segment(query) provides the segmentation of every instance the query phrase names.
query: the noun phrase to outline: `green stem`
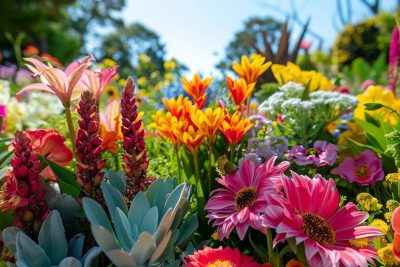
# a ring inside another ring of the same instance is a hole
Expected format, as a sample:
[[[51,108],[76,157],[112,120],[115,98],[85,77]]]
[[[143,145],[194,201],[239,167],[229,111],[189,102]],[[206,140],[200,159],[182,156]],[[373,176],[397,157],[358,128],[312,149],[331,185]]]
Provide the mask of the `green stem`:
[[[231,144],[229,145],[230,153],[230,161],[233,162],[234,158],[234,156],[235,144]]]
[[[179,148],[177,144],[175,147],[174,145],[174,148],[176,156],[177,163],[178,169],[178,179],[180,183],[184,182],[182,181],[181,172],[181,162],[179,154]]]
[[[118,153],[116,153],[115,155],[114,153],[115,168],[116,171],[119,171],[119,160]]]
[[[208,159],[209,163],[208,174],[208,193],[212,192],[211,191],[212,171],[212,165],[211,161],[212,155],[212,146],[211,143],[208,147]]]
[[[201,187],[200,180],[200,171],[198,161],[198,155],[197,151],[193,153],[193,158],[195,170],[196,191],[198,196],[199,196],[200,188]]]
[[[267,233],[267,241],[268,257],[269,262],[272,258],[273,252],[273,247],[272,234],[271,229],[268,228]]]
[[[72,117],[69,105],[65,107],[65,111],[67,122],[68,127],[71,141],[72,147],[72,151],[75,158],[76,156],[76,150],[75,145],[76,135],[72,119]]]

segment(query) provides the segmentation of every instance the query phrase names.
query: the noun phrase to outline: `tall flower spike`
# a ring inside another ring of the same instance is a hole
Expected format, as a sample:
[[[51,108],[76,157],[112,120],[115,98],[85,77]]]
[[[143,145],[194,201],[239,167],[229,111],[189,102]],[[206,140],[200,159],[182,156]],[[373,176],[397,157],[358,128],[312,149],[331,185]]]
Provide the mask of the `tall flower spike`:
[[[144,131],[141,120],[137,111],[136,100],[134,96],[134,84],[131,78],[129,77],[122,93],[121,106],[122,124],[121,129],[123,136],[123,147],[126,152],[123,156],[124,163],[123,167],[127,177],[127,180],[124,195],[129,202],[135,196],[137,192],[142,191],[151,183],[151,180],[147,178],[146,172],[149,162],[147,158],[147,152],[145,148]]]
[[[13,169],[5,174],[5,182],[0,191],[0,211],[15,210],[13,225],[24,230],[24,232],[33,237],[37,234],[43,221],[46,217],[49,210],[45,198],[45,192],[42,188],[42,178],[39,174],[41,165],[36,155],[32,149],[31,142],[24,132],[16,131],[13,144],[14,150],[14,156],[10,163]]]
[[[81,160],[77,164],[78,171],[75,176],[77,182],[89,195],[98,200],[102,200],[100,185],[105,176],[102,170],[106,162],[105,159],[100,159],[101,153],[103,152],[102,141],[100,137],[100,128],[99,117],[96,104],[96,100],[92,93],[88,91],[84,91],[81,96],[81,99],[79,103],[78,112],[81,118],[78,122],[79,127],[75,144],[77,157]]]

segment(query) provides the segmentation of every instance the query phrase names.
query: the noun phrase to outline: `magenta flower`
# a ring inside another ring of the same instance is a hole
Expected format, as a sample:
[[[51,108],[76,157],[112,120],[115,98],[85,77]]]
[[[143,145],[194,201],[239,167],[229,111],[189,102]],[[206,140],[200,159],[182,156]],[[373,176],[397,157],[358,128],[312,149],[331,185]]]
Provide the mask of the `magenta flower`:
[[[335,163],[337,156],[337,152],[338,148],[335,144],[328,143],[325,141],[317,140],[314,144],[312,148],[307,148],[302,145],[298,145],[293,147],[289,152],[288,160],[295,159],[295,163],[298,165],[306,165],[313,164],[318,167],[327,166],[331,166]]]
[[[239,237],[242,241],[249,227],[264,232],[265,228],[262,227],[260,218],[267,206],[267,204],[264,193],[273,193],[277,194],[279,190],[280,178],[284,172],[289,166],[289,162],[282,162],[274,167],[276,157],[272,157],[263,164],[257,164],[248,159],[244,159],[235,173],[228,174],[223,178],[216,179],[223,187],[213,191],[209,200],[205,207],[208,213],[209,222],[214,221],[213,225],[217,227],[218,233],[221,240],[225,237],[227,238],[235,227]]]
[[[31,58],[24,59],[33,65],[26,65],[33,74],[34,77],[38,76],[41,80],[41,83],[36,83],[30,84],[21,89],[17,94],[20,94],[29,90],[42,90],[57,95],[57,96],[65,107],[69,107],[72,99],[76,99],[82,91],[78,84],[85,69],[90,65],[89,61],[93,59],[91,55],[86,57],[80,62],[73,62],[64,70],[52,67],[51,65],[47,66],[37,59]]]
[[[7,107],[5,105],[1,105],[0,103],[0,117],[2,117],[2,123],[0,125],[0,133],[5,130],[5,121],[7,113]]]
[[[113,68],[108,68],[103,70],[99,72],[91,71],[93,70],[86,69],[83,74],[81,80],[83,86],[92,92],[96,100],[96,102],[98,102],[102,94],[104,89],[112,80],[117,74],[118,70],[118,66],[117,66]]]
[[[338,175],[342,178],[347,180],[351,183],[355,183],[362,186],[373,185],[377,182],[383,180],[384,176],[384,173],[382,169],[382,163],[380,159],[376,157],[376,156],[373,152],[369,150],[365,150],[355,159],[351,158],[347,158],[336,168],[331,171],[332,174]]]
[[[288,239],[293,239],[297,245],[303,242],[306,256],[309,266],[368,266],[368,262],[373,263],[372,259],[377,257],[375,249],[371,246],[367,245],[361,248],[350,245],[350,240],[359,239],[367,239],[371,241],[382,234],[379,230],[373,227],[362,225],[368,217],[367,213],[359,211],[354,204],[350,203],[339,209],[339,194],[333,179],[326,180],[317,174],[313,179],[292,172],[292,178],[282,177],[283,194],[277,195],[266,195],[268,205],[263,216],[263,227],[270,227],[275,229],[277,235],[274,241],[275,245]]]
[[[399,29],[397,25],[395,25],[393,29],[391,38],[389,56],[389,81],[388,88],[392,91],[394,92],[396,88],[398,76],[398,72],[400,67],[400,36]]]

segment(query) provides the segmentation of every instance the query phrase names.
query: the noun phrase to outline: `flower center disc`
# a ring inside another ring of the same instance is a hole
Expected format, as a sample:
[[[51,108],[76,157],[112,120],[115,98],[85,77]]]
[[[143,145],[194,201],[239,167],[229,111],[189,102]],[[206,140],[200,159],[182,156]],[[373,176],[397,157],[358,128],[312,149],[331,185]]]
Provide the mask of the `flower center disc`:
[[[235,207],[236,211],[240,211],[246,207],[252,208],[257,197],[257,192],[255,188],[253,187],[244,187],[236,193],[235,202]]]
[[[313,148],[309,148],[308,150],[307,148],[306,155],[309,156],[314,155],[318,155],[319,153],[319,151],[318,150]]]
[[[354,174],[360,179],[364,179],[368,177],[370,173],[369,170],[368,166],[364,164],[362,164],[357,166],[356,166],[354,170]]]
[[[336,243],[336,234],[332,227],[326,222],[324,218],[316,214],[310,213],[302,213],[303,220],[303,224],[302,228],[305,234],[306,234],[311,238],[319,243],[323,245],[332,245]]]
[[[222,261],[221,260],[217,260],[217,261],[208,264],[207,267],[231,267],[233,266],[230,261],[226,260]]]

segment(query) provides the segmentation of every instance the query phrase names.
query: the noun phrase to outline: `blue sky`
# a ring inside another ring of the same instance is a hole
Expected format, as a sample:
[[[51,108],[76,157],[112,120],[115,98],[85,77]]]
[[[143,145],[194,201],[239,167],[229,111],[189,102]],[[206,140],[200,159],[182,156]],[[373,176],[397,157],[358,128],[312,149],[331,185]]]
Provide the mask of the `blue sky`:
[[[304,21],[311,16],[310,29],[324,38],[324,48],[328,49],[333,42],[337,31],[334,26],[333,21],[336,14],[336,0],[127,0],[127,6],[122,14],[126,23],[137,21],[142,23],[159,34],[166,47],[169,56],[173,56],[189,67],[191,73],[198,72],[207,75],[215,75],[218,71],[213,67],[223,57],[225,48],[238,30],[242,29],[245,20],[253,16],[272,16],[284,20],[287,14],[292,14],[292,6],[295,2],[299,18]],[[353,22],[366,17],[370,14],[366,8],[359,4],[359,0],[351,0],[353,4]],[[393,9],[396,1],[392,0],[385,0],[381,7],[387,10]],[[294,34],[299,31],[300,27],[294,27]],[[314,39],[309,34],[305,39]],[[315,40],[314,47],[318,44]]]

